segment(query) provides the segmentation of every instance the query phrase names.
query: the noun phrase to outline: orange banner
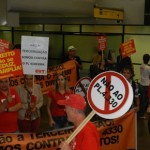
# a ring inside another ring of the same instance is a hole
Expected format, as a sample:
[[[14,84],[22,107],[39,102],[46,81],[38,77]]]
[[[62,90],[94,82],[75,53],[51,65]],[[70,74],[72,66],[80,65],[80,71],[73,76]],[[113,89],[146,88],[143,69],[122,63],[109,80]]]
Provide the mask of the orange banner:
[[[3,53],[0,53],[0,79],[8,77],[14,77],[12,76],[22,75],[23,73],[22,65],[21,61],[20,52],[19,50],[9,50],[11,51],[7,51]]]
[[[136,114],[134,110],[133,110],[124,115],[124,116],[117,119],[112,120],[111,124],[109,124],[109,122],[103,125],[103,127],[107,127],[105,126],[109,127],[105,129],[101,128],[100,130],[100,134],[101,132],[102,134],[100,141],[101,146],[101,150],[126,150],[131,149],[136,150],[136,125],[137,127],[136,120]],[[128,137],[128,141],[127,139]]]
[[[134,45],[134,40],[132,40],[134,39],[130,40],[126,42],[121,45],[121,54],[123,58],[124,58],[131,55],[132,54],[136,53],[135,44]]]
[[[77,81],[76,76],[76,65],[74,60],[70,60],[72,61],[68,61],[62,64],[52,67],[48,69],[48,74],[46,76],[42,75],[35,76],[35,83],[37,83],[41,85],[42,90],[43,94],[46,94],[49,90],[54,84],[55,78],[58,75],[56,74],[63,73],[65,75],[68,80],[69,87],[74,87]],[[10,86],[15,87],[21,84],[24,84],[24,80],[23,76],[19,76],[11,78],[10,79]]]
[[[136,115],[135,111],[130,111],[125,115],[117,119],[113,120],[108,120],[102,119],[99,121],[94,122],[99,132],[100,136],[100,150],[120,150],[137,149],[136,146],[136,123],[135,117],[136,119]],[[37,134],[30,133],[22,134],[24,133],[16,134],[0,134],[0,149],[4,149],[25,150],[56,150],[61,142],[65,140],[70,136],[73,131],[72,127],[67,129],[59,130],[45,132]],[[85,144],[85,148],[86,150],[86,146]]]

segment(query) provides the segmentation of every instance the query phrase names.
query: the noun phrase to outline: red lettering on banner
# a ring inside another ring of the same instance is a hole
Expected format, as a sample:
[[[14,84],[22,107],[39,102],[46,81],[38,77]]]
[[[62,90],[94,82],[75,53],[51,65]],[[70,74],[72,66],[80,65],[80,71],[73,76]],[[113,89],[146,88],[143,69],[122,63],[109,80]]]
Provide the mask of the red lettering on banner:
[[[37,73],[41,73],[42,75],[45,71],[46,70],[42,70],[36,69],[35,72]]]
[[[98,36],[98,50],[105,50],[106,48],[106,36]]]

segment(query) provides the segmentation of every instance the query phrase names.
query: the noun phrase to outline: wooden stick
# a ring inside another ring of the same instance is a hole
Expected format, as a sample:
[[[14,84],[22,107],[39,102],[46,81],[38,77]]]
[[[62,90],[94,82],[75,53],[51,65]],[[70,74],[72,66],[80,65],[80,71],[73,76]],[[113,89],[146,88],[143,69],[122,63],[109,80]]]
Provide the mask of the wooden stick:
[[[91,111],[91,112],[82,122],[76,129],[75,131],[74,129],[74,131],[71,135],[66,141],[68,144],[72,141],[74,137],[78,134],[85,125],[95,114],[94,110]]]
[[[33,74],[33,81],[32,85],[33,83],[33,88],[32,95],[34,95],[34,79],[35,79]]]

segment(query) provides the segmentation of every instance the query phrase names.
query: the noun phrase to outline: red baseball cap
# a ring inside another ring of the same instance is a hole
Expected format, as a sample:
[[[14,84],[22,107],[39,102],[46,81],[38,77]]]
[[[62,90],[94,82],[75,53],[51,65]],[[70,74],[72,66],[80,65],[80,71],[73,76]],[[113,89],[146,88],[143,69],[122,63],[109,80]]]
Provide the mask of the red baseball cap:
[[[81,95],[77,94],[69,94],[71,95],[64,97],[67,99],[63,100],[59,100],[57,103],[60,105],[70,106],[70,107],[80,110],[84,110],[86,106],[86,101],[85,100]]]

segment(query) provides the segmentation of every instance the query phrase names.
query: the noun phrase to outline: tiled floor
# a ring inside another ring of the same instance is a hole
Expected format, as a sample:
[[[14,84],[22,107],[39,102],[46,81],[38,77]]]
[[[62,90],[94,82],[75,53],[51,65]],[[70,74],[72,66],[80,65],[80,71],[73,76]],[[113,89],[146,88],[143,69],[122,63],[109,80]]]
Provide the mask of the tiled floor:
[[[138,119],[137,122],[137,150],[150,150],[150,134],[148,132],[147,124],[147,120],[142,119]],[[44,131],[48,131],[49,129],[48,121],[47,117],[48,119],[47,113],[46,106],[43,106],[41,110],[42,122],[41,130],[42,132]]]
[[[147,120],[142,119],[138,119],[137,122],[137,144],[138,150],[150,150],[150,134],[148,133]]]

